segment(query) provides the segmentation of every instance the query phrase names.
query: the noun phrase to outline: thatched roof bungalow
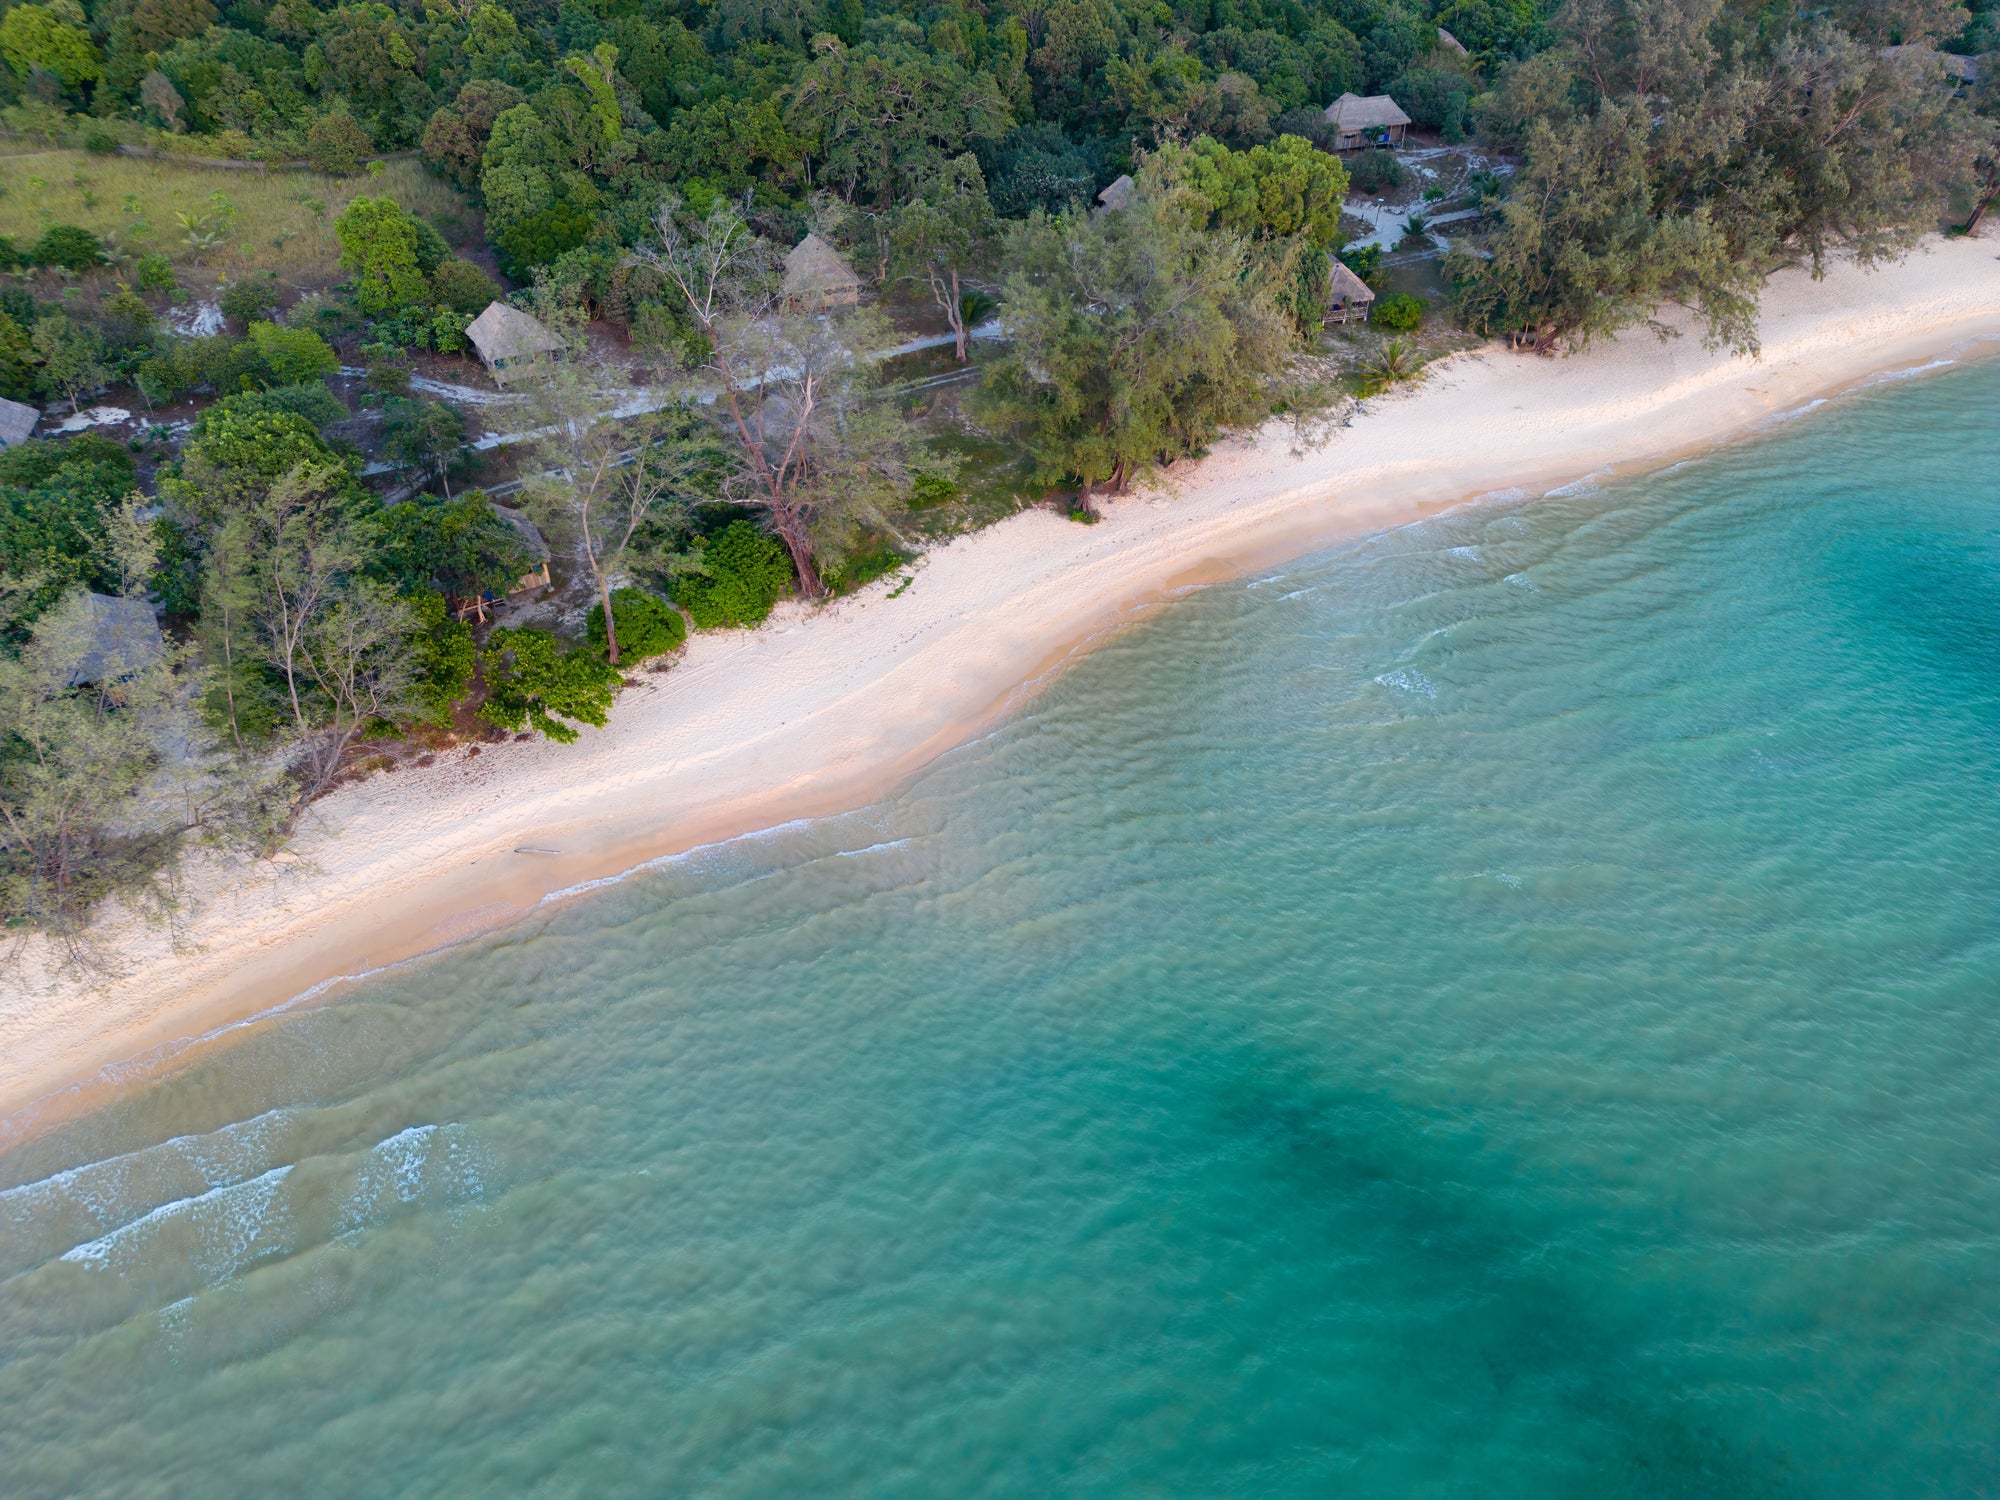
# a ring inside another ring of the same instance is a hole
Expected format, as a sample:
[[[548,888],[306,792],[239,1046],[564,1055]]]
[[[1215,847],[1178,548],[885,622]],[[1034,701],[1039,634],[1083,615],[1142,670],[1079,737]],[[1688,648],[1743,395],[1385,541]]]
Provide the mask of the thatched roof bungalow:
[[[1361,97],[1347,92],[1326,109],[1324,117],[1335,133],[1334,150],[1341,151],[1360,149],[1368,145],[1389,146],[1401,145],[1411,118],[1388,95]]]
[[[0,449],[9,448],[29,437],[42,415],[38,407],[0,398]]]
[[[525,367],[562,351],[565,346],[560,338],[530,315],[502,302],[494,301],[466,328],[466,335],[497,384],[504,386]]]
[[[1128,174],[1120,176],[1097,195],[1097,200],[1103,211],[1111,212],[1122,210],[1129,206],[1136,195],[1136,185],[1132,177]]]
[[[87,632],[85,648],[69,678],[69,685],[116,683],[160,659],[163,652],[162,636],[154,609],[142,600],[94,594],[87,594],[87,611],[81,623]]]
[[[835,306],[852,306],[858,302],[862,279],[832,247],[815,234],[809,234],[786,255],[785,270],[781,291],[787,306],[794,310],[816,311]]]
[[[1352,269],[1336,257],[1329,255],[1328,296],[1325,322],[1347,323],[1353,321],[1367,321],[1376,294]]]

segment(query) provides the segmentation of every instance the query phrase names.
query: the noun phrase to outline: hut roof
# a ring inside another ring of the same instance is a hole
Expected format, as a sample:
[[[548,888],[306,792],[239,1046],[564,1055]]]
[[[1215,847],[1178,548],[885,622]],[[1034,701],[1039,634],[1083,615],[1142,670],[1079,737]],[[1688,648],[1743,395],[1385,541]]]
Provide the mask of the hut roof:
[[[91,593],[87,595],[88,644],[68,680],[71,686],[92,683],[116,682],[158,659],[162,651],[161,635],[154,609],[144,601]]]
[[[560,351],[565,346],[560,338],[527,313],[496,300],[490,304],[466,329],[466,335],[486,362]]]
[[[1880,48],[1880,56],[1893,62],[1914,55],[1936,63],[1950,77],[1968,85],[1977,84],[1980,75],[1979,60],[1975,57],[1938,51],[1923,44],[1901,44]]]
[[[1121,210],[1129,206],[1136,194],[1136,185],[1132,177],[1128,174],[1119,177],[1098,194],[1098,201],[1104,209],[1112,211]]]
[[[1447,29],[1438,27],[1438,39],[1440,46],[1451,51],[1462,58],[1469,56],[1468,49]]]
[[[1411,124],[1411,119],[1388,95],[1362,97],[1347,92],[1326,109],[1324,119],[1342,132],[1371,130]]]
[[[24,440],[30,435],[41,416],[41,412],[33,406],[0,398],[0,447],[10,447]]]
[[[1346,301],[1371,302],[1375,299],[1375,292],[1349,267],[1336,257],[1329,257],[1329,293],[1333,298]]]
[[[786,255],[782,292],[787,296],[852,290],[859,291],[861,279],[833,248],[815,234],[809,234]]]

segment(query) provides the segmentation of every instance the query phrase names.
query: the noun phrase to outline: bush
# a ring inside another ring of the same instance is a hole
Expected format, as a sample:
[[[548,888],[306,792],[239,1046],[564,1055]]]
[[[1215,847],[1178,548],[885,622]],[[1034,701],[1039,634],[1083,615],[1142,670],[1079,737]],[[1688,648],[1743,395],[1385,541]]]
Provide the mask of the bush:
[[[373,150],[372,140],[350,114],[342,109],[330,113],[314,123],[308,133],[306,146],[308,159],[315,168],[330,175],[351,177],[360,171],[363,159]]]
[[[524,218],[507,228],[494,238],[503,266],[510,276],[525,280],[534,267],[548,264],[566,252],[582,245],[591,232],[594,221],[587,212],[565,203],[559,203],[550,208]]]
[[[961,492],[959,487],[950,477],[923,470],[914,477],[909,507],[913,510],[931,509],[948,503],[958,498]]]
[[[80,272],[95,268],[102,263],[102,245],[98,237],[86,228],[69,224],[55,224],[45,231],[30,252],[30,258],[36,263],[47,266],[57,266]]]
[[[1347,160],[1347,167],[1351,188],[1359,194],[1376,194],[1400,186],[1406,177],[1403,165],[1393,152],[1377,149],[1368,149],[1355,154]]]
[[[26,263],[24,258],[18,249],[12,236],[0,235],[0,270],[14,269]]]
[[[219,307],[225,315],[246,324],[265,318],[279,306],[280,297],[275,276],[270,271],[254,273],[228,284],[219,295]]]
[[[246,415],[287,413],[303,417],[321,432],[327,427],[348,419],[351,415],[344,403],[321,381],[309,381],[228,397],[216,406]]]
[[[92,128],[86,134],[83,142],[85,150],[93,154],[108,155],[117,153],[120,146],[119,139],[114,135],[100,128]]]
[[[134,266],[134,283],[139,290],[159,293],[171,296],[182,290],[171,261],[164,255],[155,253],[142,257]]]
[[[757,625],[767,618],[773,606],[792,586],[792,570],[783,545],[748,521],[736,521],[706,541],[701,558],[707,574],[677,578],[671,589],[672,598],[687,610],[696,626],[703,629]]]
[[[602,728],[620,681],[618,672],[586,646],[563,652],[554,636],[542,630],[500,628],[493,630],[482,658],[488,694],[479,716],[500,728],[518,731],[529,726],[560,744],[577,740],[578,732],[565,719]]]
[[[431,287],[436,304],[458,313],[477,315],[502,294],[498,285],[478,266],[466,260],[453,258],[444,261],[430,274]]]
[[[679,612],[650,593],[634,588],[619,588],[612,591],[612,608],[618,636],[620,665],[633,664],[678,648],[686,638],[686,623]],[[587,619],[588,638],[593,648],[601,652],[608,649],[601,602],[590,609]]]
[[[477,656],[470,625],[451,619],[447,600],[433,589],[421,588],[404,595],[417,627],[408,640],[408,657],[412,670],[411,695],[420,720],[442,730],[450,727],[453,707],[468,694]]]
[[[1376,325],[1394,332],[1410,332],[1421,326],[1427,307],[1423,299],[1407,294],[1393,294],[1377,301],[1374,306],[1371,321]]]
[[[309,329],[279,326],[259,320],[250,324],[247,342],[268,375],[270,384],[291,385],[324,378],[340,369],[339,355],[322,339]]]

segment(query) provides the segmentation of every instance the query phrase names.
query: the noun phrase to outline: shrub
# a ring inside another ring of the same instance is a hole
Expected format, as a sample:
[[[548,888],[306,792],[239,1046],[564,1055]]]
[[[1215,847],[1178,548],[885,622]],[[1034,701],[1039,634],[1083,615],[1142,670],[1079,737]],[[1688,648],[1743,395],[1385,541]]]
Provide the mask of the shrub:
[[[618,636],[620,665],[632,664],[679,648],[686,638],[686,624],[678,610],[649,593],[636,588],[619,588],[612,591],[612,608]],[[590,609],[587,619],[588,638],[593,648],[601,652],[608,649],[601,602]]]
[[[220,309],[225,315],[246,324],[265,318],[279,306],[280,298],[275,276],[267,271],[251,274],[228,284],[222,291],[219,298]]]
[[[431,274],[430,280],[433,296],[437,304],[458,313],[476,315],[501,295],[500,288],[481,268],[469,261],[454,258],[443,261]]]
[[[529,727],[562,744],[575,741],[579,734],[565,719],[602,728],[620,680],[618,672],[586,646],[564,652],[554,636],[542,630],[498,628],[492,632],[483,660],[488,696],[479,714],[497,727],[516,731]]]
[[[470,625],[451,618],[446,598],[432,589],[418,588],[404,596],[417,626],[408,640],[408,658],[412,669],[411,696],[420,719],[442,730],[450,726],[453,707],[467,695],[477,657]]]
[[[566,252],[581,246],[589,235],[594,222],[587,212],[565,203],[559,203],[552,207],[522,219],[502,231],[494,240],[504,268],[511,275],[524,280],[534,267],[550,263]]]
[[[1379,193],[1400,186],[1405,177],[1403,165],[1393,152],[1370,148],[1355,154],[1347,162],[1350,185],[1355,192],[1363,194]]]
[[[38,264],[62,267],[79,272],[94,268],[102,263],[102,245],[98,237],[86,228],[70,224],[55,224],[44,232],[30,253],[31,259]]]
[[[164,255],[156,253],[142,257],[134,266],[134,284],[140,291],[151,291],[171,296],[180,291],[180,284],[171,261]]]
[[[706,541],[701,557],[706,574],[677,578],[671,589],[673,599],[687,610],[695,625],[703,629],[757,625],[767,618],[774,604],[793,586],[790,563],[782,544],[747,521],[734,522]]]
[[[1393,294],[1377,301],[1374,306],[1371,321],[1376,325],[1395,332],[1410,332],[1421,326],[1428,306],[1423,299],[1407,294]]]
[[[12,236],[0,235],[0,270],[14,269],[24,264],[24,258],[16,246]]]
[[[912,491],[909,505],[912,510],[931,509],[948,503],[958,498],[960,491],[959,486],[949,477],[927,471],[917,473],[912,483]]]
[[[120,146],[118,137],[100,128],[92,128],[86,134],[83,142],[85,150],[93,154],[108,155],[117,153]]]
[[[307,158],[315,168],[330,175],[351,176],[359,172],[363,159],[373,150],[373,144],[364,130],[345,109],[340,109],[330,113],[315,122],[307,134]]]
[[[247,341],[268,373],[270,382],[277,385],[291,385],[322,378],[339,370],[339,357],[326,342],[309,329],[279,326],[259,320],[250,324]]]
[[[287,413],[303,417],[319,430],[348,419],[351,414],[338,397],[321,381],[307,381],[266,390],[235,395],[217,403],[217,407],[244,414],[270,414]]]

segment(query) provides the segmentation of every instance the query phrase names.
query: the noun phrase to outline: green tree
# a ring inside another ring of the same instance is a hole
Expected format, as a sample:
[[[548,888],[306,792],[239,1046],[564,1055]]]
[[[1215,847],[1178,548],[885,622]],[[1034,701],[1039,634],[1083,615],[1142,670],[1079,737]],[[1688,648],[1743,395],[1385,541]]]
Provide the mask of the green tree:
[[[488,592],[505,593],[527,572],[533,559],[519,531],[496,515],[482,492],[476,490],[449,501],[422,494],[385,510],[381,517],[381,539],[374,551],[372,569],[404,590],[429,588],[456,600],[475,599]]]
[[[110,681],[76,684],[97,638],[90,597],[78,588],[38,620],[31,640],[17,652],[0,652],[0,923],[37,928],[56,939],[71,960],[92,966],[96,958],[84,934],[91,909],[109,895],[161,910],[170,904],[169,870],[188,823],[171,816],[172,800],[151,795],[157,771],[173,762],[165,752],[172,740],[185,737],[166,653],[134,656],[132,668]]]
[[[449,473],[464,462],[465,423],[457,409],[445,402],[392,397],[384,403],[385,424],[382,454],[401,470],[415,475],[421,484],[436,478],[443,486],[446,500],[450,500]]]
[[[953,334],[955,358],[962,364],[968,359],[968,332],[963,319],[961,273],[992,239],[995,223],[982,174],[975,158],[969,152],[945,163],[915,199],[895,214],[891,236],[897,275],[921,281],[945,316]]]
[[[1011,111],[989,75],[975,73],[902,44],[830,48],[801,78],[790,105],[789,123],[801,136],[817,142],[818,178],[851,202],[860,194],[885,207],[900,201],[902,186],[929,176],[975,141],[998,137],[1011,122]]]
[[[1092,489],[1107,482],[1122,492],[1135,476],[1211,441],[1222,429],[1268,416],[1288,337],[1263,277],[1252,276],[1244,240],[1202,228],[1207,207],[1148,172],[1135,202],[1122,212],[1090,216],[1075,208],[1053,217],[1038,213],[1010,235],[1006,289],[1009,352],[981,384],[979,407],[989,420],[1018,436],[1041,483],[1076,482],[1082,511],[1093,515]]]
[[[573,743],[580,735],[569,721],[602,728],[620,681],[618,670],[586,646],[564,651],[553,635],[541,630],[500,628],[491,633],[481,662],[488,695],[479,715],[499,728],[515,731],[531,728],[560,743]]]
[[[339,356],[321,337],[308,328],[276,325],[264,320],[249,324],[247,342],[267,372],[269,386],[287,386],[320,380],[340,369]]]
[[[374,148],[369,135],[345,108],[336,108],[314,121],[306,137],[306,156],[315,168],[330,175],[344,177],[356,175]]]
[[[23,79],[38,68],[59,78],[68,88],[77,89],[102,77],[102,61],[84,26],[80,6],[67,6],[74,20],[64,18],[61,5],[22,4],[11,8],[0,22],[0,54]]]
[[[1161,152],[1161,169],[1196,192],[1210,206],[1211,222],[1249,237],[1266,238],[1301,236],[1316,249],[1325,250],[1339,239],[1339,221],[1348,187],[1347,175],[1339,161],[1298,136],[1280,136],[1274,142],[1237,153],[1206,136],[1183,148],[1170,146]]]
[[[403,601],[410,611],[413,629],[407,640],[410,676],[410,697],[416,717],[439,729],[450,728],[453,708],[468,695],[476,667],[477,652],[470,625],[452,618],[445,598],[432,589],[419,589],[404,594]]]
[[[452,102],[439,108],[428,121],[423,140],[424,159],[439,173],[467,192],[479,189],[485,151],[498,115],[527,102],[520,90],[498,78],[479,76],[464,84]]]
[[[613,627],[620,643],[621,661],[633,664],[678,649],[686,637],[686,624],[679,612],[653,595],[639,588],[625,587],[612,590]],[[597,649],[608,650],[609,634],[605,628],[603,604],[592,605],[586,620],[588,641]]]
[[[766,620],[775,604],[793,588],[793,573],[782,544],[747,521],[735,521],[701,543],[689,567],[672,581],[671,596],[686,610],[696,626],[703,629],[754,626]]]
[[[867,314],[792,316],[784,312],[772,253],[726,201],[718,201],[704,220],[687,221],[670,201],[659,217],[660,248],[647,256],[680,295],[707,345],[703,381],[717,392],[706,404],[727,455],[721,488],[730,499],[756,510],[787,547],[803,593],[814,600],[826,594],[815,557],[846,555],[909,490],[919,440],[893,406],[880,398],[878,372],[862,353],[887,342],[886,330]]]
[[[45,388],[67,400],[75,413],[82,398],[102,388],[109,378],[104,360],[104,339],[94,328],[74,321],[65,313],[53,310],[38,322],[31,337]]]
[[[427,300],[429,290],[419,266],[417,220],[392,199],[357,197],[340,213],[334,225],[341,247],[340,267],[355,273],[355,302],[363,312],[373,314],[392,311]]]
[[[69,224],[54,224],[43,232],[29,253],[31,259],[38,264],[81,272],[99,267],[103,261],[103,246],[98,237],[86,228]]]

